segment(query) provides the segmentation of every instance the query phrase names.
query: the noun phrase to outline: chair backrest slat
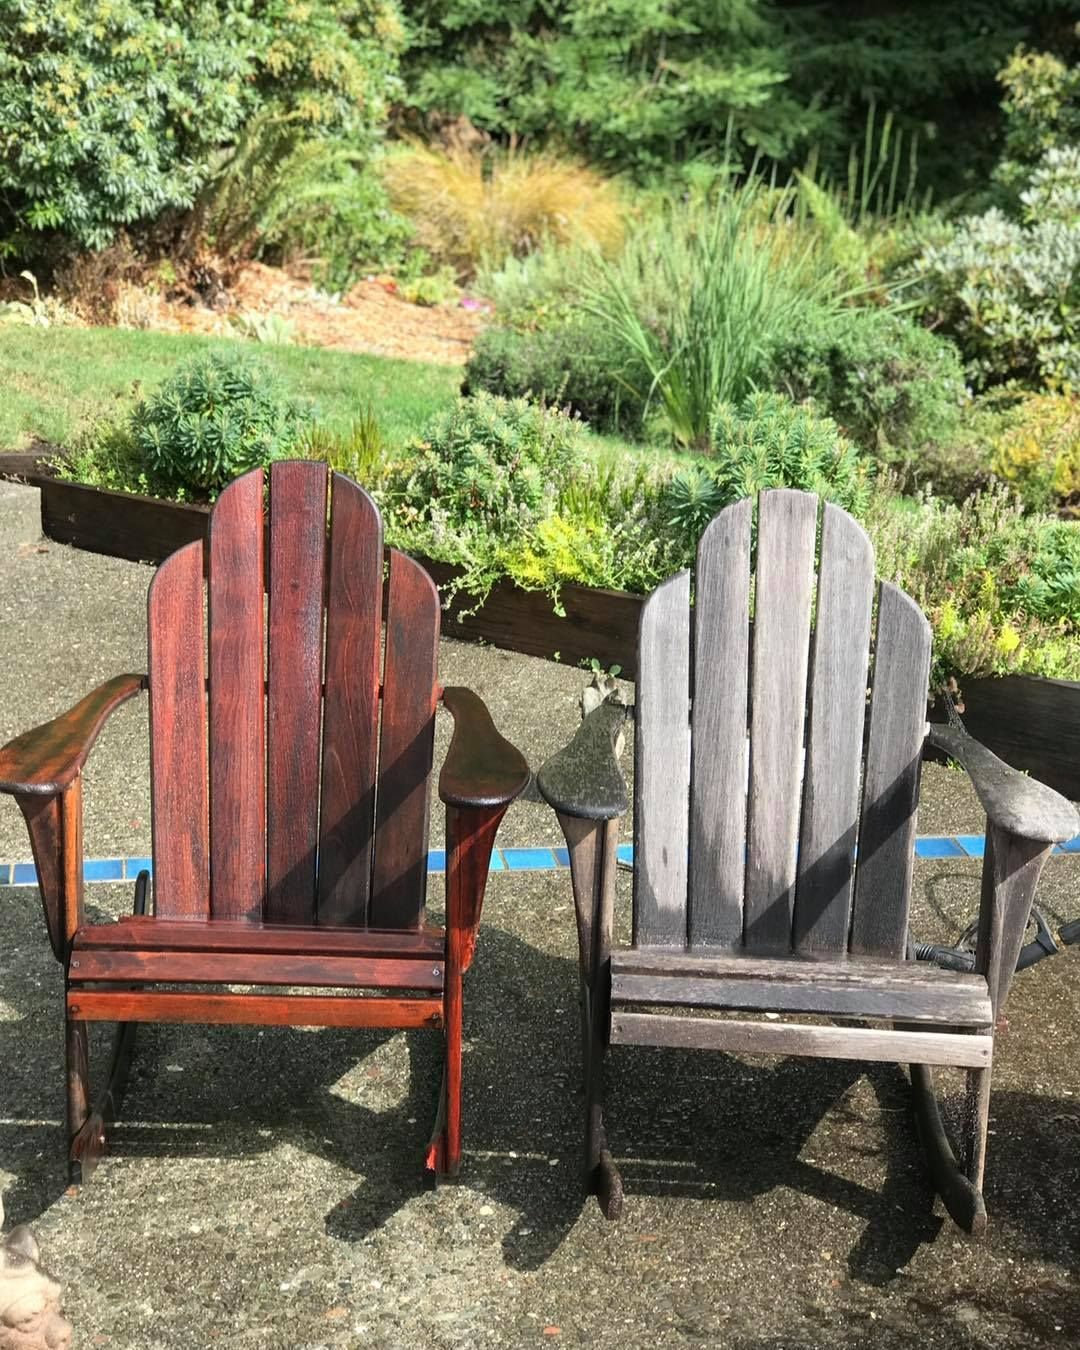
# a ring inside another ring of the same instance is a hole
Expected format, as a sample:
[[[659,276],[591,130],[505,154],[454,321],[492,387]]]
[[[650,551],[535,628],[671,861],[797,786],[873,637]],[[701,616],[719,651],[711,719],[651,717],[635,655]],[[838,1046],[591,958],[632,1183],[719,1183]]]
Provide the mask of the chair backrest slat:
[[[745,868],[750,566],[752,499],[746,498],[726,508],[706,528],[698,546],[695,590],[689,872],[689,940],[692,945],[740,946],[742,941]]]
[[[689,686],[690,675],[689,572],[684,570],[658,587],[643,606],[640,619],[635,741],[635,843],[634,942],[644,944],[684,945],[687,937],[687,893],[690,755]]]
[[[751,724],[744,932],[745,947],[760,954],[790,951],[795,885],[809,641],[817,514],[817,497],[788,489],[776,489],[760,494],[751,689]]]
[[[900,957],[905,952],[922,745],[925,737],[925,710],[931,651],[931,629],[921,610],[906,594],[888,582],[880,586],[873,672],[869,737],[866,757],[850,950],[853,955]]]
[[[367,920],[371,883],[378,734],[383,554],[381,518],[370,496],[350,480],[335,473],[332,486],[326,633],[325,684],[318,888],[318,920],[321,924],[363,925]]]
[[[843,952],[847,948],[860,802],[860,790],[875,560],[869,538],[853,519],[833,504],[824,504],[810,683],[810,706],[792,946],[798,952]]]
[[[440,608],[438,593],[428,573],[405,554],[391,549],[389,596],[387,615],[384,687],[376,802],[375,855],[369,921],[375,927],[416,927],[422,923],[426,880],[429,778],[432,764]]]
[[[318,839],[323,642],[324,564],[326,549],[327,471],[325,463],[286,461],[273,464],[270,473],[270,509],[267,708],[267,872],[264,918],[270,922],[305,924],[314,922],[316,901],[316,860]]]
[[[265,701],[263,473],[260,469],[236,480],[223,490],[212,513],[209,530],[209,592],[208,615],[210,778],[211,911],[215,918],[260,920],[265,893]]]
[[[148,658],[151,740],[152,820],[155,912],[169,918],[207,918],[210,907],[209,872],[203,544],[197,540],[172,554],[156,572],[148,594]]]

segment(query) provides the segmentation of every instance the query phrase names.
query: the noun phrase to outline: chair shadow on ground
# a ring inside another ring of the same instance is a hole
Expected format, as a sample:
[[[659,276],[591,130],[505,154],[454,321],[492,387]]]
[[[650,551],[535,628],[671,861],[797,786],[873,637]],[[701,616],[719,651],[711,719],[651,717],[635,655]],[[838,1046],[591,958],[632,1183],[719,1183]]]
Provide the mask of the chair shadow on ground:
[[[854,1279],[884,1283],[940,1228],[916,1139],[904,1073],[894,1067],[800,1060],[744,1062],[726,1055],[626,1048],[610,1056],[607,1123],[631,1208],[636,1196],[690,1196],[748,1204],[780,1186],[810,1195],[866,1221],[847,1263]],[[407,1054],[385,1044],[397,1032],[183,1027],[142,1027],[129,1092],[111,1150],[116,1157],[247,1157],[285,1141],[359,1175],[358,1183],[325,1217],[326,1231],[340,1240],[356,1241],[380,1227],[421,1190],[421,1159],[432,1125],[441,1070],[440,1040],[433,1033],[404,1033]],[[588,1203],[581,1188],[581,1106],[575,966],[491,925],[484,930],[466,994],[465,1155],[460,1183],[519,1215],[503,1239],[504,1260],[517,1270],[537,1269],[557,1249]],[[31,1222],[57,1199],[65,1185],[62,1128],[62,979],[45,941],[35,893],[11,890],[5,903],[5,943],[0,955],[0,1059],[4,1075],[0,1165],[17,1179],[4,1199],[10,1222]],[[1073,1209],[1049,1229],[1027,1218],[1060,1205],[1080,1184],[1080,1159],[1060,1141],[1054,1171],[1032,1164],[1027,1142],[1049,1137],[1046,1097],[1004,1091],[996,1095],[987,1202],[996,1221],[1019,1228],[1031,1253],[1080,1269],[1080,1220]],[[855,1121],[845,1098],[865,1071],[880,1110]],[[824,1163],[802,1156],[823,1122],[826,1140]],[[95,1027],[97,1070],[107,1056],[107,1029]],[[91,1186],[110,1185],[108,1158]],[[868,1185],[859,1180],[861,1152],[873,1175]],[[370,1085],[377,1106],[362,1104]],[[348,1075],[348,1097],[336,1085]]]

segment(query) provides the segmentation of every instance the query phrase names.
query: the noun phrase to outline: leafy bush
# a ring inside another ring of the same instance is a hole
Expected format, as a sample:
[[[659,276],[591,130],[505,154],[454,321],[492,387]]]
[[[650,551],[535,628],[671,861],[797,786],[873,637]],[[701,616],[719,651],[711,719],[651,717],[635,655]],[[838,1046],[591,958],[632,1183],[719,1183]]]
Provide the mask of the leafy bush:
[[[1036,385],[1048,380],[1080,382],[1080,218],[1068,223],[1050,218],[1028,226],[1010,220],[994,208],[982,216],[962,219],[948,243],[926,247],[913,268],[928,323],[954,337],[968,361],[968,370],[976,383],[985,386],[1012,379]]]
[[[677,440],[689,448],[708,450],[710,419],[718,401],[739,401],[750,391],[784,334],[801,327],[810,316],[837,303],[838,273],[832,262],[823,261],[814,238],[804,238],[787,218],[788,196],[769,197],[753,179],[735,192],[721,192],[710,202],[670,207],[647,219],[632,235],[620,256],[611,262],[597,261],[594,278],[584,291],[583,306],[608,327],[628,359],[645,368],[651,382],[646,393],[657,398]]]
[[[1064,509],[1077,513],[1080,508],[1080,395],[1069,393],[1030,394],[1005,419],[1005,425],[996,440],[992,465],[994,473],[1014,486],[1029,509],[1037,511]]]
[[[891,461],[911,461],[930,443],[946,443],[956,434],[966,392],[960,356],[955,346],[889,310],[863,309],[823,315],[809,314],[804,322],[781,337],[770,357],[769,382],[799,401],[812,397],[859,446]]]
[[[311,412],[287,396],[275,374],[255,361],[240,354],[209,353],[188,361],[132,412],[127,430],[134,450],[143,458],[152,475],[201,495],[213,495],[238,475],[294,452],[310,419]]]
[[[994,175],[1013,193],[1028,180],[1033,166],[1039,163],[1050,150],[1068,148],[1080,140],[1080,65],[1069,66],[1053,53],[1028,51],[1019,46],[999,73],[998,78],[1005,91],[1002,107],[1006,123],[1005,154]]]
[[[217,157],[210,177],[185,228],[184,245],[194,248],[207,236],[217,252],[230,258],[255,255],[278,262],[300,257],[312,264],[316,281],[337,289],[346,289],[366,270],[399,266],[414,233],[411,224],[394,211],[369,155],[341,136],[313,137],[311,128],[290,115],[264,111],[249,124],[230,151]]]
[[[444,528],[483,526],[510,533],[550,512],[560,483],[582,459],[583,430],[581,424],[560,411],[535,405],[524,399],[505,399],[482,393],[460,400],[450,409],[433,417],[421,442],[408,446],[402,460],[390,465],[384,492],[403,520],[429,519]]]
[[[711,432],[713,451],[711,470],[728,503],[768,488],[784,486],[816,493],[857,514],[867,503],[873,467],[860,458],[854,446],[838,430],[834,422],[814,410],[773,394],[754,394],[737,407],[721,403],[714,411]]]
[[[404,33],[391,0],[314,0],[301,6],[288,0],[202,0],[190,5],[149,0],[24,0],[0,5],[0,74],[6,93],[0,105],[0,229],[13,253],[30,253],[41,246],[40,232],[57,232],[87,248],[109,244],[118,226],[153,220],[167,209],[189,209],[211,174],[216,151],[230,145],[259,110],[271,108],[322,135],[337,131],[348,136],[356,153],[369,154],[395,88],[396,55]]]
[[[1080,678],[1080,531],[1074,525],[1026,515],[1006,486],[997,484],[962,506],[942,503],[927,495],[912,503],[877,493],[870,501],[864,520],[875,546],[878,573],[902,586],[928,615],[934,631],[934,684],[940,686],[951,674],[969,677],[1021,673],[1068,679]]]
[[[500,262],[507,257],[527,255],[548,240],[564,243],[583,238],[608,251],[618,245],[622,236],[622,207],[613,185],[592,169],[547,156],[529,156],[519,153],[488,157],[459,148],[445,152],[417,146],[387,158],[381,169],[393,207],[413,222],[418,242],[435,260],[453,265],[463,280],[472,277],[481,262]]]
[[[641,428],[650,376],[640,363],[613,342],[608,328],[592,316],[577,314],[552,326],[525,332],[493,326],[480,331],[465,370],[464,392],[486,391],[510,397],[531,396],[535,400],[568,408],[599,430],[636,434]]]

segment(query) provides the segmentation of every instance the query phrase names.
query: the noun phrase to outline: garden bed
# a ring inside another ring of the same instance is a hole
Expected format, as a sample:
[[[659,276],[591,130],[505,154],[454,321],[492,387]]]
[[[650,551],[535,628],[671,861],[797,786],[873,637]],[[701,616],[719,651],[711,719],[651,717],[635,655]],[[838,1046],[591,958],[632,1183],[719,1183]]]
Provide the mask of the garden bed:
[[[638,622],[643,596],[566,583],[560,592],[565,618],[554,614],[549,595],[505,581],[496,584],[477,612],[461,616],[471,606],[467,595],[453,595],[444,620],[444,635],[464,640],[486,642],[504,649],[574,665],[594,659],[606,668],[617,664],[626,678],[635,678]],[[158,563],[182,545],[205,536],[210,509],[100,489],[56,479],[36,454],[0,456],[0,477],[22,477],[41,487],[42,532],[50,539],[90,551],[131,560]],[[970,732],[1006,760],[1075,799],[1080,797],[1080,683],[1023,676],[964,680],[965,722]],[[445,596],[462,570],[452,565],[420,558]],[[927,711],[931,720],[943,720],[945,709],[939,701]]]

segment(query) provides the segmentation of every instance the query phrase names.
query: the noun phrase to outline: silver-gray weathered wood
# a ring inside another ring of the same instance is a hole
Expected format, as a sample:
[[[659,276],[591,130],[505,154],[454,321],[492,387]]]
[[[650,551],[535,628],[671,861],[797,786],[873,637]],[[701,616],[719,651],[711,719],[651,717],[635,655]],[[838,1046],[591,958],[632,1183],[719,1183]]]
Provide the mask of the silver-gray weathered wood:
[[[916,977],[907,982],[897,979],[873,983],[868,980],[833,980],[830,967],[825,965],[813,981],[758,980],[719,975],[705,978],[676,974],[634,974],[612,971],[611,997],[613,1003],[658,1006],[700,1007],[738,1011],[756,1011],[930,1023],[947,1026],[990,1027],[993,1013],[985,980],[971,976],[946,984],[926,983]],[[919,963],[911,962],[903,965],[916,968]]]
[[[745,867],[750,565],[752,501],[749,497],[726,508],[707,526],[698,545],[695,595],[688,929],[690,945],[740,946],[742,941]]]
[[[635,823],[634,942],[682,945],[686,942],[687,868],[690,755],[689,695],[689,571],[683,571],[659,586],[643,607],[640,620],[635,749]]]
[[[896,1030],[847,1026],[746,1021],[714,1017],[698,1018],[662,1014],[615,1011],[611,1018],[611,1043],[724,1050],[733,1053],[796,1055],[857,1060],[977,1068],[988,1068],[992,1062],[993,1038],[991,1034]]]
[[[792,944],[798,952],[842,952],[847,948],[858,819],[874,576],[873,548],[864,530],[839,507],[824,504],[811,673],[805,776]]]
[[[855,955],[903,956],[906,946],[922,744],[925,737],[925,703],[931,652],[931,629],[925,617],[911,598],[890,583],[882,583],[879,593],[868,748],[865,767],[850,948]]]
[[[752,669],[750,769],[747,833],[748,846],[744,909],[744,943],[749,950],[762,953],[790,951],[795,885],[809,641],[814,558],[818,501],[813,495],[787,489],[776,489],[760,494]]]

